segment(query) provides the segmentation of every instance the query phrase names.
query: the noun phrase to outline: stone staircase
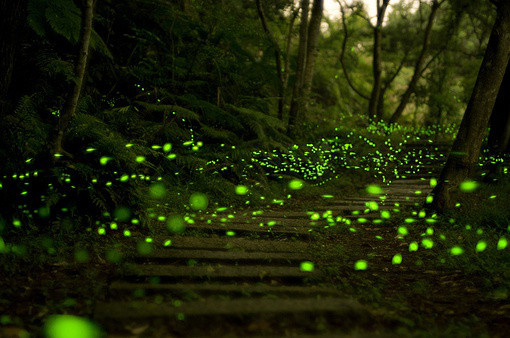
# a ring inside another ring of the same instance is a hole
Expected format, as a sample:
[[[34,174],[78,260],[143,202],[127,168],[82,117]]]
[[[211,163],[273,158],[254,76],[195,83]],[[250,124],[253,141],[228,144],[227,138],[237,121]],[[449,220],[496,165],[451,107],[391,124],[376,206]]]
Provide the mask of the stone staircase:
[[[186,233],[171,236],[172,246],[156,249],[149,255],[133,257],[128,267],[119,272],[111,282],[106,299],[95,304],[94,319],[102,325],[111,337],[228,336],[361,336],[384,335],[378,323],[385,322],[387,327],[393,325],[391,320],[339,292],[334,286],[324,281],[321,266],[314,263],[314,236],[328,233],[330,227],[364,223],[365,228],[378,227],[372,222],[385,223],[380,211],[396,210],[405,215],[406,207],[423,204],[431,190],[430,179],[438,176],[447,146],[423,144],[406,144],[405,151],[422,163],[404,163],[388,170],[398,172],[384,189],[384,200],[372,195],[357,197],[339,197],[323,200],[306,210],[274,210],[255,215],[250,210],[238,213],[222,222],[211,215],[205,215],[196,219],[194,224],[188,224]],[[370,203],[375,201],[378,208],[370,208]]]

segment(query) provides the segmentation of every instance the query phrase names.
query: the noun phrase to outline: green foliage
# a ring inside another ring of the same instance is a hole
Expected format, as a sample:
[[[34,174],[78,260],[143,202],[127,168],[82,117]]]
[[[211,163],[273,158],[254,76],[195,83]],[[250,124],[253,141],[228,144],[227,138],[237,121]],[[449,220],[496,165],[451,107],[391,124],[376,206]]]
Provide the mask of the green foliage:
[[[27,20],[30,27],[41,37],[48,37],[50,31],[55,33],[63,37],[68,41],[74,44],[78,43],[81,21],[81,13],[79,9],[72,0],[28,0],[28,15]],[[94,30],[91,37],[91,47],[95,50],[108,57],[112,58],[110,51],[100,36]]]

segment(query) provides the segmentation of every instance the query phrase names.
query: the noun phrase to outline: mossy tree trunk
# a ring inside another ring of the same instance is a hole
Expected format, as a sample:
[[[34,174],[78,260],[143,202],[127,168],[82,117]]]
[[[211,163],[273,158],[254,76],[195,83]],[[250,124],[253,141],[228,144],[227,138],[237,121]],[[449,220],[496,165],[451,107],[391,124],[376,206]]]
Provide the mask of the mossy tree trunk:
[[[288,132],[291,136],[294,133],[297,121],[301,119],[302,115],[306,109],[310,94],[313,77],[315,63],[318,51],[317,47],[320,34],[320,28],[323,12],[324,0],[314,0],[310,20],[308,20],[309,4],[309,0],[302,0],[302,10],[300,32],[300,37],[298,53],[298,68],[296,72],[296,78],[294,86],[289,114]],[[306,4],[306,17],[304,7]]]
[[[457,135],[446,163],[441,173],[439,182],[433,192],[434,198],[433,206],[440,212],[452,207],[450,193],[457,188],[460,183],[471,176],[478,161],[482,142],[487,130],[488,124],[507,66],[510,56],[510,1],[504,0],[500,1],[493,1],[497,7],[497,15],[472,94],[464,115]]]
[[[93,14],[94,0],[80,0],[82,15],[80,33],[78,43],[79,50],[74,65],[74,80],[67,98],[65,102],[63,110],[57,125],[56,126],[52,144],[52,155],[54,159],[58,159],[54,154],[61,154],[70,155],[63,148],[64,137],[70,123],[75,115],[78,103],[82,90],[89,53],[90,41],[92,32]]]
[[[306,111],[311,91],[315,64],[318,53],[318,42],[320,34],[320,28],[323,14],[324,0],[315,0],[313,6],[308,29],[306,60],[303,81],[303,94],[304,102],[302,108]]]
[[[373,85],[370,97],[368,109],[368,114],[370,119],[377,119],[377,109],[381,93],[382,81],[381,75],[382,71],[382,27],[384,20],[386,11],[390,0],[381,0],[383,1],[377,0],[377,19],[376,24],[372,26],[373,32],[373,52],[372,63],[373,81]]]
[[[301,0],[300,6],[301,10],[299,34],[298,56],[297,63],[297,68],[295,74],[295,78],[289,112],[288,133],[291,134],[296,123],[302,103],[303,84],[303,80],[306,62],[306,57],[308,33],[309,0]]]

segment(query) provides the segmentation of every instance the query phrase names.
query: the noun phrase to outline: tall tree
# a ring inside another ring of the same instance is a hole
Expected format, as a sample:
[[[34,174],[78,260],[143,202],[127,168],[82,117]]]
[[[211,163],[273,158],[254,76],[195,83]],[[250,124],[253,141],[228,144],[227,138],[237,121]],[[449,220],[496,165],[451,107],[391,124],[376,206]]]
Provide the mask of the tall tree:
[[[490,131],[488,141],[488,145],[491,150],[495,152],[510,153],[510,61],[507,66],[503,81],[500,87],[496,101],[490,119]]]
[[[309,98],[310,89],[313,77],[314,66],[317,54],[317,50],[318,38],[320,34],[320,25],[322,18],[324,0],[314,0],[311,17],[308,21],[310,0],[301,0],[301,20],[299,34],[298,61],[289,114],[288,131],[289,134],[293,134],[296,123],[300,118],[306,106],[306,102]]]
[[[297,66],[295,74],[295,78],[292,95],[289,113],[288,132],[291,133],[297,119],[302,103],[302,92],[304,72],[306,63],[306,57],[308,32],[309,0],[301,0],[300,6],[301,14],[300,19],[299,38],[298,51]]]
[[[64,135],[67,131],[69,125],[75,115],[78,103],[82,90],[87,62],[89,54],[89,50],[92,31],[93,18],[94,0],[81,0],[80,2],[82,15],[78,44],[79,49],[74,66],[74,81],[64,105],[63,111],[55,129],[52,145],[53,154],[68,154],[64,151],[63,146]]]
[[[444,1],[433,0],[431,7],[431,11],[428,19],[424,34],[423,44],[419,55],[417,59],[414,67],[414,71],[411,79],[405,91],[401,97],[400,103],[391,117],[389,121],[391,123],[395,123],[400,117],[404,111],[410,99],[416,88],[417,83],[420,78],[423,71],[426,56],[429,48],[432,29],[437,12],[439,8]]]
[[[382,28],[387,8],[389,4],[390,0],[382,0],[377,0],[377,16],[375,25],[372,24],[370,20],[367,20],[371,26],[373,31],[373,57],[372,61],[373,85],[369,101],[368,112],[369,118],[373,118],[377,119],[377,108],[381,92],[382,84],[381,74],[382,72]]]
[[[306,110],[311,90],[314,71],[315,64],[318,53],[318,41],[320,34],[320,28],[322,19],[324,4],[324,0],[315,0],[313,6],[308,29],[306,59],[303,82],[303,96],[305,99],[303,107]]]
[[[287,87],[289,75],[288,73],[289,69],[289,55],[294,23],[297,15],[297,10],[291,10],[291,14],[288,34],[286,40],[285,53],[285,57],[282,56],[282,52],[279,44],[276,38],[270,30],[261,0],[256,0],[257,12],[262,25],[263,30],[272,46],[274,49],[275,66],[278,80],[278,118],[283,121],[283,115],[285,99],[285,94]]]
[[[497,15],[472,94],[464,115],[457,135],[446,163],[441,173],[439,182],[433,191],[434,197],[433,205],[439,212],[452,207],[450,195],[451,191],[457,188],[460,183],[471,176],[478,160],[482,141],[486,132],[491,113],[495,103],[510,57],[510,0],[492,0],[491,2],[496,5]]]

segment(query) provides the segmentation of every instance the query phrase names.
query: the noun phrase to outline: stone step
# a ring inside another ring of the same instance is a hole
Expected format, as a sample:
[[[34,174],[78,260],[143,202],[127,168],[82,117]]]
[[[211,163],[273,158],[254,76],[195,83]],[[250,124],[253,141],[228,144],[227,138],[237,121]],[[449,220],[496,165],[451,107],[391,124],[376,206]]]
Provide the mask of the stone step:
[[[309,272],[300,270],[299,266],[292,267],[286,266],[268,266],[264,265],[244,266],[223,265],[195,266],[179,266],[155,264],[133,264],[126,267],[126,271],[124,271],[124,276],[132,276],[147,277],[154,276],[165,277],[188,278],[253,278],[257,279],[270,278],[302,278],[315,277],[320,274],[316,271]]]
[[[179,249],[170,248],[166,249],[160,249],[155,251],[148,255],[134,257],[135,259],[152,260],[194,259],[200,261],[218,260],[231,261],[302,261],[310,259],[310,255],[304,253],[286,252],[252,252],[230,251],[198,250],[194,249],[190,250],[186,249]]]
[[[241,283],[237,284],[221,284],[199,283],[154,284],[146,283],[130,283],[123,281],[115,281],[110,285],[109,290],[113,292],[132,292],[136,290],[144,290],[151,293],[160,293],[165,292],[170,293],[195,292],[201,294],[250,294],[254,293],[259,294],[313,295],[326,294],[333,295],[338,295],[339,293],[337,289],[317,286],[290,286],[284,285],[280,286],[263,284],[258,285],[254,284]]]
[[[202,237],[190,237],[173,235],[175,236],[158,238],[159,241],[163,241],[169,239],[173,242],[169,248],[188,249],[239,251],[278,252],[305,252],[308,248],[308,243],[301,241],[288,241],[280,240],[276,241],[268,240],[254,240],[239,238],[214,238],[210,237],[206,238]]]
[[[137,301],[99,302],[95,305],[94,317],[99,321],[112,320],[152,318],[159,317],[173,317],[179,314],[183,314],[187,316],[233,316],[237,317],[243,315],[266,314],[282,315],[294,313],[305,313],[316,314],[333,313],[337,316],[344,316],[365,318],[369,317],[369,311],[356,301],[349,299],[328,297],[319,299],[306,297],[291,299],[244,299],[218,300],[208,299],[201,301],[184,302],[179,307],[167,303],[159,304],[149,302]]]
[[[231,223],[210,223],[212,224],[202,223],[188,224],[187,229],[210,231],[224,233],[227,231],[233,231],[237,233],[247,233],[268,234],[275,233],[273,234],[290,235],[302,235],[306,236],[309,235],[309,226],[304,225],[299,227],[292,227],[280,225],[270,226],[260,226],[254,222],[247,223],[243,223],[240,221],[234,221]]]

